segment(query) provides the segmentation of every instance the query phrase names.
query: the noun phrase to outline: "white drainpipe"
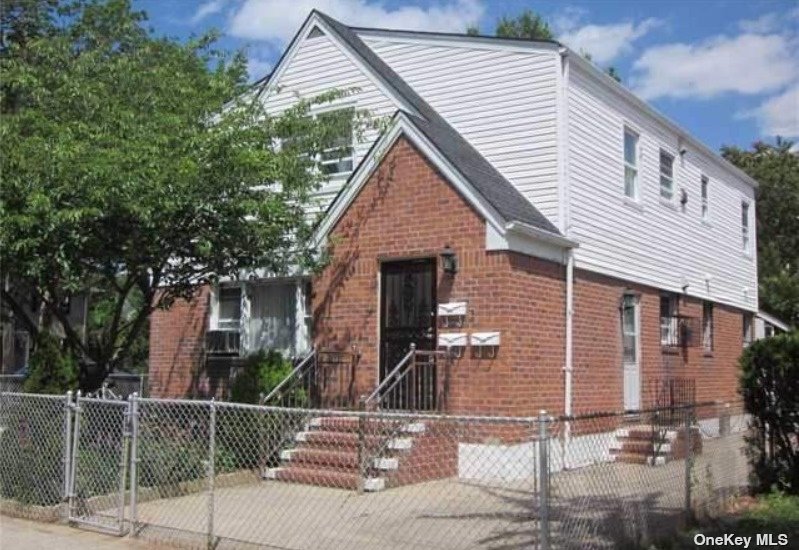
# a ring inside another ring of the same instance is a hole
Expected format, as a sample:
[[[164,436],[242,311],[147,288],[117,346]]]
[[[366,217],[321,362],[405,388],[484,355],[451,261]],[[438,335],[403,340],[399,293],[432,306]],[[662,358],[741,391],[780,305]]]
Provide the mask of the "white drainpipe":
[[[573,407],[573,296],[574,254],[573,249],[569,249],[566,270],[566,325],[565,348],[565,360],[564,371],[565,375],[564,392],[564,414],[568,416],[572,415]],[[570,430],[570,422],[566,422],[564,426],[564,468],[568,469],[570,465],[568,450],[571,437]]]

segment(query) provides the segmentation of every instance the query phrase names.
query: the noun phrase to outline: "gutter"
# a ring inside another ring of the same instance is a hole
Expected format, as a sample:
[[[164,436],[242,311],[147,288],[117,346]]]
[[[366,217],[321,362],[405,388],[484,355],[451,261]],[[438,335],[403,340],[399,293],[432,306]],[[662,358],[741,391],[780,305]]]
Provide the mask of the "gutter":
[[[541,229],[523,222],[515,221],[505,223],[505,231],[520,234],[551,244],[565,248],[570,249],[578,247],[579,243],[564,236]]]

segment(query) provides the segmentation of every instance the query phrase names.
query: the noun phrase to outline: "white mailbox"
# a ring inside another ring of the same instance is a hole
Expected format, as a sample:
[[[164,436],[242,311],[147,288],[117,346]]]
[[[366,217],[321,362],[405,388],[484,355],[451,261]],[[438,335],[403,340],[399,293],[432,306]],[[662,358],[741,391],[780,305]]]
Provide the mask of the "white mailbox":
[[[467,302],[451,302],[449,303],[439,303],[437,309],[437,314],[443,327],[463,327],[467,313]]]
[[[471,334],[470,341],[474,356],[481,358],[490,358],[492,359],[496,357],[498,348],[500,344],[500,332],[476,332]]]

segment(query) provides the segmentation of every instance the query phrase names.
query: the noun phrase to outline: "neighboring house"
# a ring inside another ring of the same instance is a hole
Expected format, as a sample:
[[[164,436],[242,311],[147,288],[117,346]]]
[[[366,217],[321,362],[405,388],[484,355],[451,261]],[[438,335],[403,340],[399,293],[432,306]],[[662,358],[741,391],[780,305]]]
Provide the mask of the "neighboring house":
[[[275,348],[300,358],[309,350],[357,350],[357,368],[334,374],[349,377],[355,395],[370,394],[415,343],[418,349],[450,349],[459,355],[450,366],[435,365],[431,379],[447,398],[428,405],[451,412],[531,415],[543,408],[554,413],[639,408],[657,403],[664,381],[680,381],[698,401],[736,399],[738,355],[751,335],[758,304],[755,229],[755,182],[583,58],[559,43],[406,31],[350,28],[318,12],[312,12],[256,96],[274,113],[327,90],[357,88],[332,108],[364,109],[391,122],[352,141],[349,155],[328,161],[330,176],[313,207],[326,211],[315,235],[320,247],[332,244],[329,264],[319,275],[275,279],[253,274],[201,290],[195,300],[154,313],[151,324],[150,373],[152,395],[169,396],[211,394],[216,386],[208,380],[256,349]]]
[[[762,310],[757,313],[755,320],[754,335],[754,339],[761,339],[771,337],[778,334],[791,331],[791,327],[786,323]]]

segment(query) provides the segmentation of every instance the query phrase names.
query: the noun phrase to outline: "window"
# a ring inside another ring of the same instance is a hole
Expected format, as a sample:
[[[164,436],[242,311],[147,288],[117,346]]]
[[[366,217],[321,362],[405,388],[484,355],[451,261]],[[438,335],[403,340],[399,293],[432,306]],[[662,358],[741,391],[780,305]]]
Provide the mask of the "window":
[[[675,296],[671,295],[661,295],[660,300],[661,343],[662,346],[674,346],[678,345],[678,328],[677,305],[677,300]]]
[[[709,190],[709,180],[707,176],[703,175],[701,177],[701,217],[703,221],[707,221],[709,217],[709,200],[708,196]]]
[[[341,125],[341,133],[332,140],[331,147],[324,150],[320,155],[319,161],[322,173],[329,176],[350,173],[353,169],[353,136],[352,121],[353,109],[335,110],[317,114],[316,119],[332,125]]]
[[[624,190],[625,196],[634,199],[638,199],[638,169],[637,165],[638,149],[638,135],[626,127],[624,130]]]
[[[750,232],[749,227],[749,204],[746,202],[742,202],[741,215],[742,241],[742,250],[746,253],[750,253],[750,240],[749,236]]]
[[[744,347],[748,347],[752,343],[753,339],[753,317],[751,313],[744,313],[743,316],[743,335],[742,333],[743,345]]]
[[[708,352],[713,350],[713,306],[712,302],[703,302],[702,331],[702,339],[703,349]]]
[[[294,354],[295,346],[297,300],[297,281],[275,283],[257,284],[251,285],[249,293],[250,301],[249,335],[250,341],[248,345],[250,350],[267,349],[275,349],[287,354]]]
[[[241,317],[241,287],[220,287],[218,302],[219,306],[218,311],[218,329],[223,330],[239,330]]]
[[[672,199],[674,190],[673,175],[674,156],[661,149],[660,154],[660,195],[667,199]]]
[[[769,323],[765,323],[764,328],[764,334],[766,338],[771,337],[775,335],[775,331],[774,326]]]
[[[622,324],[623,346],[623,360],[625,364],[632,364],[637,362],[637,355],[638,347],[637,342],[636,297],[633,295],[626,295],[623,297],[622,310]]]

